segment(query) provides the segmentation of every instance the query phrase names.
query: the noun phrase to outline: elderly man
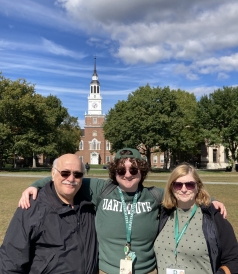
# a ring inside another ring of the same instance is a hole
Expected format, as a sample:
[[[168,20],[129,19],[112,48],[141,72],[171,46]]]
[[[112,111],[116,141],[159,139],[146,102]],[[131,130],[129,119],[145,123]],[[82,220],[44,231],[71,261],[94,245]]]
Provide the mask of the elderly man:
[[[40,190],[38,200],[31,200],[31,207],[27,210],[18,208],[9,226],[4,240],[0,250],[0,273],[39,273],[64,274],[68,273],[75,274],[92,274],[97,273],[97,253],[98,255],[97,242],[94,221],[95,214],[93,205],[89,202],[85,201],[79,190],[81,186],[84,172],[84,167],[80,159],[75,154],[66,154],[55,160],[52,170],[52,181]]]

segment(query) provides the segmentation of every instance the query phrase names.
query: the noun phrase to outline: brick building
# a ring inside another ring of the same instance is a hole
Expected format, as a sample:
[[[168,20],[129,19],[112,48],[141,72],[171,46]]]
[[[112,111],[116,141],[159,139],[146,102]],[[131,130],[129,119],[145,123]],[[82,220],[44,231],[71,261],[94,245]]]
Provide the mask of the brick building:
[[[79,150],[75,153],[82,159],[84,163],[88,162],[90,164],[105,164],[112,160],[113,156],[110,152],[111,145],[109,141],[105,140],[104,136],[103,127],[105,116],[102,112],[102,97],[100,91],[100,82],[98,81],[98,77],[96,67],[96,57],[94,63],[94,71],[92,76],[92,80],[90,84],[90,92],[88,98],[88,109],[85,115],[85,126],[82,132],[81,141],[79,145]]]
[[[105,116],[102,112],[102,98],[100,90],[100,82],[98,81],[98,77],[96,67],[96,57],[94,63],[94,71],[92,76],[92,80],[90,84],[90,91],[88,97],[88,108],[85,114],[85,126],[82,132],[81,141],[79,145],[79,150],[75,153],[82,159],[84,163],[88,162],[90,164],[105,164],[113,159],[114,156],[110,153],[111,145],[109,141],[105,139],[103,129],[103,125]],[[192,164],[198,164],[200,168],[214,169],[225,168],[228,163],[228,159],[226,158],[225,151],[223,146],[213,147],[215,146],[209,146],[204,143],[201,149],[201,153],[192,158],[187,160]],[[163,168],[164,164],[164,154],[165,153],[161,152],[151,154],[151,166],[154,167]]]

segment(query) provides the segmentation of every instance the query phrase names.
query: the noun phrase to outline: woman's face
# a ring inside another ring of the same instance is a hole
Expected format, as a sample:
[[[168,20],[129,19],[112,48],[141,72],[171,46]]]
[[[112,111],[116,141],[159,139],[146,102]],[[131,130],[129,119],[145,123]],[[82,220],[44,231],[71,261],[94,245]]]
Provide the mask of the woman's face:
[[[134,192],[137,190],[138,186],[139,183],[141,179],[141,175],[140,170],[134,167],[132,167],[132,164],[129,159],[126,159],[124,166],[119,166],[116,175],[116,179],[120,187],[123,191],[130,192]]]
[[[172,187],[172,191],[174,195],[177,200],[178,207],[181,208],[186,209],[190,208],[194,205],[196,196],[198,192],[197,184],[195,180],[191,174],[187,174],[187,175],[180,177],[176,180],[174,186]],[[182,188],[181,189],[181,184],[175,184],[177,183],[188,183],[186,188],[186,184],[182,184]],[[194,182],[195,184],[192,183]]]

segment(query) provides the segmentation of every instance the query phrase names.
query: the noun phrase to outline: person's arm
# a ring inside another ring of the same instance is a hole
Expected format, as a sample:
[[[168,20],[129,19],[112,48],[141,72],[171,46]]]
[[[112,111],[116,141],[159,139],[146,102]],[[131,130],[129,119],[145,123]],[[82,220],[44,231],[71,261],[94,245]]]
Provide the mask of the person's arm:
[[[47,176],[49,177],[45,177],[41,179],[39,179],[35,181],[30,185],[37,188],[37,189],[41,189],[43,187],[49,182],[52,180],[52,176]]]
[[[97,197],[100,195],[103,188],[108,181],[103,180],[105,179],[91,178],[83,178],[82,181],[82,185],[80,189],[86,199],[96,205],[97,203]],[[24,190],[18,204],[18,206],[24,209],[28,209],[30,206],[30,196],[32,195],[33,200],[35,200],[37,196],[38,190],[44,186],[46,184],[52,180],[52,177],[45,177],[45,178],[37,180],[31,184],[32,185],[25,190]]]
[[[217,228],[221,246],[221,266],[223,265],[227,267],[229,267],[228,268],[232,274],[238,274],[238,245],[236,237],[233,228],[230,223],[226,220],[223,219],[219,213],[215,213],[215,220]],[[214,273],[218,274],[222,274],[225,272],[220,268]]]
[[[220,202],[213,199],[212,198],[212,203],[216,209],[218,209],[225,220],[227,217],[227,211],[224,204]]]
[[[24,209],[28,209],[30,206],[30,196],[32,195],[33,200],[35,200],[37,196],[38,190],[44,186],[53,179],[51,178],[53,177],[49,176],[42,179],[37,180],[32,183],[30,187],[29,187],[25,190],[23,192],[18,204],[18,207],[20,207]]]
[[[82,192],[86,200],[90,201],[95,205],[97,205],[98,197],[99,196],[100,196],[104,187],[110,180],[106,180],[97,178],[83,178],[82,183],[82,185],[80,189],[80,192]]]

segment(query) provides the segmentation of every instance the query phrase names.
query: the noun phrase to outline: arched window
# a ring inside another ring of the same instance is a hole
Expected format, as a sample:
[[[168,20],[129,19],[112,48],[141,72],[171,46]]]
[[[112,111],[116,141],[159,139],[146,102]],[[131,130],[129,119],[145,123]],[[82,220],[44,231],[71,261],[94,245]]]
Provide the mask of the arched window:
[[[89,142],[90,151],[91,150],[100,150],[100,148],[101,142],[100,142],[96,139],[94,138],[93,140]]]

